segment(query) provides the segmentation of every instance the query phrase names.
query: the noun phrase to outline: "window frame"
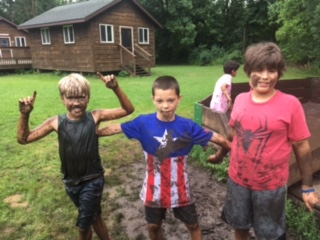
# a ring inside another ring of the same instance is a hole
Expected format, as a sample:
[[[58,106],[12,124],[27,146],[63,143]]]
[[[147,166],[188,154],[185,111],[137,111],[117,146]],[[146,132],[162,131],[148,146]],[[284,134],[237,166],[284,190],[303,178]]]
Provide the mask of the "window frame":
[[[74,29],[73,25],[64,25],[63,28],[63,35],[64,43],[67,44],[74,44],[75,42],[75,38]]]
[[[16,36],[15,39],[15,46],[18,47],[26,47],[27,45],[26,41],[26,37],[22,36]]]
[[[41,39],[42,45],[50,45],[51,43],[51,39],[50,32],[49,28],[42,28],[40,29],[41,35]]]
[[[111,24],[99,24],[100,43],[114,43],[114,26]],[[109,38],[109,34],[108,27],[112,28],[110,30],[111,37],[110,35],[110,41]],[[102,27],[104,27],[104,35],[105,41],[103,38]]]
[[[139,27],[138,30],[138,40],[139,44],[149,44],[150,42],[150,32],[149,28],[141,27]],[[142,40],[141,38],[142,36]]]

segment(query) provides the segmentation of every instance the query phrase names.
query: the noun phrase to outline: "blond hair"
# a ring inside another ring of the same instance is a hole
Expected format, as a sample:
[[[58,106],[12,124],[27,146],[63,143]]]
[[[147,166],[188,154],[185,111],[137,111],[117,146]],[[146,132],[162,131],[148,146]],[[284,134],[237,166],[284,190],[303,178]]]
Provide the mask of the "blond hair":
[[[91,89],[90,83],[86,78],[81,75],[76,73],[73,73],[61,79],[58,84],[58,88],[61,96],[79,96],[84,95],[89,97],[90,95],[90,87]]]

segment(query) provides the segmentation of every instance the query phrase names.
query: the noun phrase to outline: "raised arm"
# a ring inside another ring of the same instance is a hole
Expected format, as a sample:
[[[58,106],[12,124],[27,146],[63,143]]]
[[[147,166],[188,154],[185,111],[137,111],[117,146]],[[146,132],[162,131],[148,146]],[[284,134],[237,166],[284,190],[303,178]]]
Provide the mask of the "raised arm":
[[[127,96],[120,87],[114,75],[110,75],[104,76],[98,72],[98,75],[108,88],[112,89],[118,98],[121,106],[121,108],[114,109],[110,109],[96,110],[92,112],[95,118],[97,123],[102,122],[100,121],[111,120],[121,118],[130,114],[134,111],[134,108],[131,102]]]
[[[319,201],[319,197],[317,193],[313,187],[313,177],[312,158],[311,151],[309,143],[307,139],[300,141],[292,142],[292,146],[296,157],[296,161],[301,175],[302,183],[302,187],[301,185],[302,191],[302,197],[305,204],[309,211],[311,211],[314,205],[318,203]]]
[[[44,137],[50,133],[51,132],[57,129],[57,117],[50,118],[37,128],[31,131],[30,132],[29,125],[29,119],[31,111],[33,110],[34,104],[36,97],[36,91],[35,91],[32,97],[23,98],[19,100],[19,109],[21,114],[20,115],[18,127],[17,136],[18,143],[23,144],[25,144],[33,142]]]

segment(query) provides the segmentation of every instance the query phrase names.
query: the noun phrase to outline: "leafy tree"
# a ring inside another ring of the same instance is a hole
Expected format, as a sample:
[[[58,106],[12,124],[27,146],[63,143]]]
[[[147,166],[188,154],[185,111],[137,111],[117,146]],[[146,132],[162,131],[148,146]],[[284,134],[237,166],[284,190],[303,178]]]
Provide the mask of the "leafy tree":
[[[283,24],[277,33],[277,39],[282,47],[287,59],[291,62],[299,64],[308,65],[311,63],[316,63],[320,66],[320,49],[318,45],[319,35],[319,29],[320,19],[319,15],[320,11],[320,2],[312,0],[281,0],[282,7],[279,16],[279,21]]]

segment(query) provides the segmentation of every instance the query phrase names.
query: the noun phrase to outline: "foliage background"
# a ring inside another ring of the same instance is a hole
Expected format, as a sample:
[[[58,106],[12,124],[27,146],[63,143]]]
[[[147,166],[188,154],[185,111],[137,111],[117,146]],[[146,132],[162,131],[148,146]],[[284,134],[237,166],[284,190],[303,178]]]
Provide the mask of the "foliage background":
[[[311,68],[315,71],[320,71],[320,46],[318,42],[320,35],[320,1],[309,0],[189,0],[137,0],[160,22],[163,28],[158,30],[156,35],[157,63],[189,63],[201,65],[210,65],[224,62],[226,58],[232,58],[240,60],[246,47],[251,44],[263,41],[270,41],[277,42],[283,50],[286,58],[289,63],[306,68]],[[78,2],[86,0],[0,0],[0,15],[15,23],[20,24],[56,6]]]

